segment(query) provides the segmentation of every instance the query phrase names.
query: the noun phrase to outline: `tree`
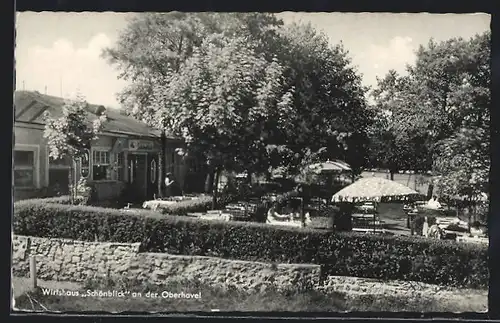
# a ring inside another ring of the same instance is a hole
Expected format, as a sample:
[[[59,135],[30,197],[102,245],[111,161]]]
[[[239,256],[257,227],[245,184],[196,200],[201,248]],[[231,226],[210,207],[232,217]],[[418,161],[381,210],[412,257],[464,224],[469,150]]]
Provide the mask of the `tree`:
[[[425,164],[430,164],[436,179],[436,184],[442,196],[452,199],[459,197],[474,200],[488,191],[489,154],[490,100],[490,32],[467,39],[457,38],[439,43],[431,40],[427,46],[421,46],[417,52],[416,64],[407,68],[408,76],[400,77],[393,74],[387,76],[386,80],[394,80],[393,84],[401,84],[405,86],[387,86],[388,82],[379,84],[379,92],[382,93],[389,88],[395,90],[387,99],[379,99],[378,103],[392,112],[393,135],[411,144],[417,142],[424,144],[428,149],[411,151],[409,158],[417,159],[419,155],[425,155]]]
[[[122,72],[120,77],[130,82],[129,86],[119,94],[119,100],[129,115],[152,125],[157,125],[155,118],[156,113],[153,102],[154,98],[153,89],[161,85],[166,87],[169,85],[160,83],[165,82],[174,74],[179,72],[180,67],[193,53],[209,35],[220,34],[229,38],[236,37],[247,37],[250,41],[254,40],[258,50],[262,52],[264,47],[271,43],[267,41],[273,37],[274,29],[282,23],[273,14],[253,13],[174,13],[150,13],[137,15],[121,33],[116,46],[105,50],[102,55]],[[159,161],[161,174],[165,170],[165,133],[162,133],[162,153]],[[166,129],[167,125],[163,124],[160,129]]]
[[[129,85],[117,97],[128,113],[144,121],[149,122],[154,114],[151,110],[151,103],[153,87],[178,71],[185,60],[192,56],[194,49],[200,46],[204,39],[213,34],[221,34],[227,37],[247,37],[252,41],[256,41],[259,52],[265,52],[266,44],[270,44],[276,27],[282,24],[274,15],[262,13],[216,13],[204,12],[194,13],[173,12],[169,13],[145,13],[136,15],[121,33],[115,47],[104,49],[102,56],[121,71],[120,78],[129,81]]]
[[[356,70],[350,66],[348,54],[341,45],[331,46],[327,38],[308,25],[285,25],[272,14],[248,13],[212,13],[186,14],[172,13],[140,16],[123,32],[116,48],[107,50],[105,56],[123,71],[123,77],[129,79],[134,92],[127,90],[122,94],[131,114],[162,129],[173,129],[185,137],[190,144],[190,154],[203,156],[205,152],[212,151],[208,159],[221,167],[232,169],[247,169],[250,177],[253,172],[268,172],[270,167],[282,167],[295,174],[309,155],[326,146],[329,157],[346,160],[358,169],[363,165],[366,153],[367,137],[365,133],[370,119],[364,96],[366,91]],[[180,121],[189,133],[184,135],[178,124],[168,124],[168,120]],[[207,141],[216,142],[217,147]],[[208,84],[207,79],[215,81]]]
[[[291,24],[279,29],[279,38],[276,42],[276,51],[279,58],[287,68],[285,72],[286,82],[295,89],[293,98],[294,108],[294,117],[289,126],[289,147],[294,157],[288,164],[292,173],[297,171],[297,167],[301,167],[308,154],[316,152],[325,147],[326,151],[322,154],[324,158],[341,159],[349,163],[355,171],[359,171],[365,163],[367,148],[367,132],[372,116],[366,104],[365,96],[367,89],[361,85],[361,77],[353,66],[342,44],[331,45],[327,37],[323,34],[318,32],[309,24]]]
[[[56,159],[69,159],[70,163],[69,182],[71,187],[70,192],[71,201],[73,204],[77,196],[76,165],[77,159],[83,157],[86,151],[90,148],[92,140],[95,140],[103,125],[106,120],[106,116],[103,113],[90,124],[88,120],[87,102],[79,95],[76,100],[67,101],[62,108],[62,115],[58,117],[54,117],[47,111],[45,115],[46,122],[43,136],[47,141],[49,149],[49,157]]]
[[[412,131],[409,128],[402,132],[400,128],[403,116],[400,112],[404,107],[412,104],[407,93],[412,89],[410,87],[411,83],[409,77],[400,76],[396,71],[392,70],[383,78],[378,80],[378,85],[371,93],[375,103],[372,108],[375,114],[374,121],[371,125],[370,132],[370,165],[388,169],[392,180],[394,174],[400,170],[406,170],[410,169],[418,171],[427,171],[431,169],[432,165],[429,155],[427,137],[425,132]]]
[[[244,38],[227,39],[221,35],[211,35],[194,52],[192,57],[186,60],[179,71],[166,81],[166,88],[160,84],[154,91],[154,100],[155,118],[160,128],[166,124],[168,128],[187,142],[187,152],[202,156],[208,161],[216,181],[221,170],[238,171],[261,172],[267,169],[267,164],[277,150],[270,149],[275,140],[275,136],[280,129],[279,122],[285,123],[290,113],[291,92],[283,89],[281,79],[282,68],[276,60],[269,62],[255,52],[255,47]],[[258,157],[260,162],[254,163]]]

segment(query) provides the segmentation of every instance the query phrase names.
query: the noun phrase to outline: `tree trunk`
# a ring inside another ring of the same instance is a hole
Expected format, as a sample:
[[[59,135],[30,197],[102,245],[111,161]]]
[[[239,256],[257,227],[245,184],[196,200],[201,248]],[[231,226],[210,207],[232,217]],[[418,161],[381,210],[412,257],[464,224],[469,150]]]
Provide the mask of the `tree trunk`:
[[[302,198],[300,208],[301,221],[302,227],[305,227],[305,214],[304,205],[305,203],[304,198]]]
[[[433,194],[434,186],[431,182],[428,187],[427,198],[428,200],[432,198]]]
[[[163,186],[164,178],[164,174],[166,174],[166,138],[165,131],[161,131],[161,150],[160,155],[158,161],[158,196],[160,197],[164,197]]]
[[[472,223],[473,211],[472,199],[471,197],[468,201],[468,227],[470,233],[471,223]]]
[[[272,173],[271,175],[271,171],[269,171],[265,173],[266,181],[269,182],[270,182],[272,178],[271,177]]]
[[[78,186],[76,170],[76,162],[74,159],[72,164],[73,168],[73,174],[74,192],[74,197],[75,201],[77,200],[78,196]]]
[[[394,179],[394,173],[395,173],[392,169],[390,172],[390,180],[393,181]]]
[[[77,199],[77,194],[78,190],[76,178],[76,163],[74,158],[72,156],[70,163],[70,167],[68,177],[70,201],[71,204],[75,204]]]
[[[74,204],[74,188],[73,171],[74,167],[73,166],[73,161],[70,162],[70,167],[68,173],[68,191],[70,200],[70,204]]]
[[[214,172],[213,176],[214,180],[213,180],[212,199],[212,208],[214,211],[217,207],[218,188],[220,174],[220,170],[218,169],[217,168]]]
[[[205,192],[206,194],[210,194],[212,191],[214,179],[214,175],[213,171],[209,168],[209,169],[206,176],[205,185]]]

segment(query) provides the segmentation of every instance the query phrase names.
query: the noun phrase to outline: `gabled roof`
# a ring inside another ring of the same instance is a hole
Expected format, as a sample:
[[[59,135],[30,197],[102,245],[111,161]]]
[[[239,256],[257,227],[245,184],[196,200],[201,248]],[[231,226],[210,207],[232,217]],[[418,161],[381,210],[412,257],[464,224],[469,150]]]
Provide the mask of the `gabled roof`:
[[[25,91],[16,91],[14,99],[15,109],[15,121],[20,122],[43,125],[45,124],[44,117],[44,112],[47,111],[54,117],[62,116],[62,108],[66,102],[63,98],[41,94],[37,92]],[[98,118],[99,111],[105,111],[108,120],[103,125],[103,131],[105,132],[118,134],[158,138],[160,137],[161,133],[158,129],[155,129],[142,122],[131,117],[121,114],[119,110],[109,109],[105,109],[103,105],[89,104],[88,108],[87,119],[90,122]]]

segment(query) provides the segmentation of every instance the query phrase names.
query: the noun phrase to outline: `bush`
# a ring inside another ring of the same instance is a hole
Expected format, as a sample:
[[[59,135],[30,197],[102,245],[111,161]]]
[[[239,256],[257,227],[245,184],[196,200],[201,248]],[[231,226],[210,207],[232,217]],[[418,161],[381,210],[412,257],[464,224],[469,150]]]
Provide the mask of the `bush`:
[[[66,195],[62,195],[64,196],[47,197],[43,198],[38,198],[23,200],[22,202],[36,203],[40,203],[47,204],[45,203],[54,204],[60,204],[67,205],[71,204],[71,200],[70,196]],[[81,205],[84,200],[84,197],[77,197],[75,204]]]
[[[412,280],[438,284],[477,287],[488,287],[488,246],[437,240],[426,240],[416,237],[367,235],[351,232],[333,232],[274,226],[259,223],[206,221],[182,216],[168,216],[144,210],[133,213],[113,209],[34,202],[27,200],[15,203],[13,227],[14,233],[20,235],[63,238],[90,241],[108,241],[128,243],[141,242],[141,251],[191,255],[205,255],[233,259],[285,263],[312,263],[322,265],[324,274],[375,278]]]
[[[212,196],[201,196],[197,199],[189,200],[179,201],[174,204],[168,205],[162,205],[157,208],[164,214],[177,215],[186,215],[193,212],[205,212],[212,208]]]
[[[187,200],[179,201],[174,204],[168,205],[162,205],[157,208],[160,212],[164,214],[175,215],[187,215],[188,213],[201,212],[205,212],[212,209],[213,203],[213,196],[204,195],[192,200]],[[226,194],[221,194],[217,200],[216,208],[219,209],[225,207],[229,203],[235,200],[235,196]]]

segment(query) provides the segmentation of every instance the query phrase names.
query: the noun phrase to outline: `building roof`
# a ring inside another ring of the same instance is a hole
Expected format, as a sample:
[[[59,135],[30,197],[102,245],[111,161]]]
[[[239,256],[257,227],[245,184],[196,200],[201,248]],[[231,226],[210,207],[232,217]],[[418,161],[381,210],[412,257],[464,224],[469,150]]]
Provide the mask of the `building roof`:
[[[57,117],[62,115],[62,108],[65,103],[65,99],[58,97],[41,94],[39,92],[23,91],[16,91],[14,96],[15,112],[15,121],[20,122],[43,125],[44,123],[44,112],[48,111],[52,116]],[[103,105],[89,104],[87,117],[89,122],[97,119],[100,112],[105,111],[108,120],[103,125],[103,132],[127,135],[160,138],[161,132],[132,117],[124,115],[118,110],[112,109],[106,109]],[[170,139],[174,136],[168,136]]]

